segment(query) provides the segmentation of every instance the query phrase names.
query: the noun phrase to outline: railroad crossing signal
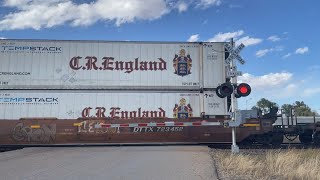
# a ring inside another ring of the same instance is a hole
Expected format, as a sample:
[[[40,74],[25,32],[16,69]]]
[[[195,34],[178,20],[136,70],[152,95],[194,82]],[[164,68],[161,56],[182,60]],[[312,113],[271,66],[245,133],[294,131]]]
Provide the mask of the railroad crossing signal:
[[[241,50],[245,47],[245,45],[241,43],[238,47],[234,49],[227,43],[226,42],[225,47],[229,53],[230,53],[228,57],[225,61],[226,64],[230,64],[231,60],[236,59],[242,64],[246,63],[245,62],[245,60],[243,60],[243,59],[239,54]]]
[[[237,98],[244,97],[248,96],[251,92],[251,87],[246,83],[241,83],[238,85],[234,85],[230,83],[224,83],[222,84],[216,88],[216,95],[221,98],[224,98],[231,95],[233,93],[235,93],[235,97]]]

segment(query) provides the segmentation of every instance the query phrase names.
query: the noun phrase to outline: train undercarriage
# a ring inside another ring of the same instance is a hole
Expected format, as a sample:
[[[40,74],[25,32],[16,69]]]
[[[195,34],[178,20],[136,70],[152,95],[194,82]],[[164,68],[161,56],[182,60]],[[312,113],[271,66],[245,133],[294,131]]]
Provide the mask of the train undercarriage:
[[[266,129],[266,132],[261,134],[253,134],[248,137],[239,143],[249,145],[253,144],[274,145],[279,145],[283,143],[289,144],[292,143],[298,143],[306,145],[320,145],[320,117],[312,116],[314,117],[292,116],[294,115],[289,116],[277,115],[274,114],[274,116],[270,116],[264,119],[264,118],[260,119],[262,125],[266,121],[271,119],[272,125],[272,130],[268,131]]]
[[[93,144],[146,144],[151,143],[155,144],[192,143],[231,143],[231,127],[224,127],[224,122],[231,118],[225,117],[204,118],[172,119],[169,118],[165,119],[161,118],[157,119],[132,119],[122,120],[120,125],[118,119],[77,119],[71,120],[49,119],[34,119],[6,120],[0,120],[0,146],[9,145],[19,145],[23,146],[34,145],[65,145],[70,144],[79,145],[84,144],[88,145]],[[319,117],[308,117],[308,122],[296,117],[286,118],[273,116],[265,117],[248,119],[237,128],[237,143],[248,146],[257,144],[278,146],[284,143],[320,144],[320,121]],[[130,123],[140,124],[143,127],[132,127]],[[207,126],[211,123],[216,126]],[[160,127],[154,126],[156,122]],[[147,127],[151,123],[153,127]],[[116,123],[120,127],[114,127]]]

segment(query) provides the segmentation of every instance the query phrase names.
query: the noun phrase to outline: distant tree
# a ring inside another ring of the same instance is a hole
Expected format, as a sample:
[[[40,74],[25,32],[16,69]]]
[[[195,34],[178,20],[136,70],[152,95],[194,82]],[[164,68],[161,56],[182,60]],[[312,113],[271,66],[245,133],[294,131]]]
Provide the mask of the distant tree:
[[[312,112],[311,108],[302,101],[297,101],[294,103],[295,109],[295,114],[298,116],[313,116],[314,112]]]
[[[313,116],[313,114],[314,114],[318,115],[317,114],[316,112],[311,110],[311,108],[302,101],[296,101],[296,102],[291,105],[292,104],[283,104],[281,108],[282,108],[285,114],[289,116],[291,115],[290,110],[291,112],[291,108],[294,108],[295,112],[295,115],[298,116]]]
[[[266,114],[270,112],[270,108],[278,107],[277,103],[270,101],[267,99],[263,98],[259,100],[256,105],[251,108],[251,109],[255,110],[254,109],[258,110],[262,112],[262,114]]]
[[[294,105],[288,104],[283,104],[281,107],[282,110],[283,108],[283,113],[287,115],[288,116],[290,116],[290,112],[293,106]]]
[[[250,109],[255,110],[261,110],[256,106],[254,106]]]
[[[254,110],[258,110],[257,111],[259,115],[262,115],[262,110],[256,106],[254,106],[250,109]]]

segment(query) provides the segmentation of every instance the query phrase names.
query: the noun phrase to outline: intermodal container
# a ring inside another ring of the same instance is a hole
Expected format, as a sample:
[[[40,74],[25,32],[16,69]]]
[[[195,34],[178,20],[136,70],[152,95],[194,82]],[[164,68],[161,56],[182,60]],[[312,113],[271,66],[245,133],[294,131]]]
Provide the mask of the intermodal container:
[[[7,91],[2,90],[0,93],[0,119],[5,120],[15,120],[23,118],[49,118],[66,119],[89,118],[103,118],[120,119],[143,118],[181,118],[202,117],[203,114],[208,115],[227,115],[226,100],[218,97],[213,91],[206,91],[202,93],[198,92],[152,92],[143,91],[131,92],[120,92],[110,91],[104,92],[95,90],[84,90],[71,92],[68,90],[15,90]]]
[[[0,41],[0,89],[95,89],[116,90],[131,89],[144,90],[148,89],[157,90],[165,90],[169,89],[180,90],[190,89],[197,90],[204,88],[215,88],[220,84],[225,82],[224,49],[224,43],[207,43],[151,42],[122,42],[100,41],[72,41],[50,40],[15,40],[5,39]]]

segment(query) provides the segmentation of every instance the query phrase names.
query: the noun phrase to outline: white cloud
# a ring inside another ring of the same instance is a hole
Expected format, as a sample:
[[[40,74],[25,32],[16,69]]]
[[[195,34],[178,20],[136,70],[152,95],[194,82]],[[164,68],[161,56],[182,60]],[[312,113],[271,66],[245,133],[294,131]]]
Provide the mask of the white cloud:
[[[257,57],[262,57],[266,55],[267,53],[271,52],[272,49],[263,49],[256,52],[256,54]]]
[[[31,1],[29,0],[4,0],[4,1],[3,5],[5,6],[12,7],[25,5]]]
[[[295,54],[304,54],[308,52],[309,50],[309,48],[307,47],[304,47],[296,49]]]
[[[246,73],[242,76],[238,77],[238,83],[244,82],[249,84],[252,89],[251,94],[246,98],[250,98],[251,100],[244,98],[239,98],[239,108],[243,110],[246,106],[250,109],[256,102],[262,98],[266,98],[274,102],[276,102],[280,105],[287,103],[291,103],[297,100],[302,101],[312,101],[316,103],[315,99],[317,99],[320,95],[320,86],[311,87],[309,86],[314,86],[314,83],[309,83],[312,81],[308,77],[294,76],[293,73],[287,72],[280,72],[276,73],[271,73],[259,76],[254,75]],[[296,79],[299,78],[300,80]]]
[[[295,90],[297,90],[298,85],[296,84],[291,83],[293,84],[288,84],[285,88],[287,89],[287,93],[289,91],[290,92],[295,92]],[[289,93],[291,94],[293,93]]]
[[[224,33],[220,32],[217,34],[212,38],[208,39],[208,42],[224,42],[228,41],[232,38],[236,39],[243,35],[244,33],[244,31],[242,30],[241,30],[234,32],[230,32]]]
[[[12,11],[0,17],[0,31],[5,30],[28,29],[32,29],[39,30],[43,28],[49,28],[61,25],[68,24],[74,26],[89,26],[99,21],[106,22],[110,22],[114,23],[118,26],[125,23],[131,23],[140,20],[154,20],[159,18],[175,9],[176,9],[181,13],[187,11],[189,7],[204,9],[214,6],[219,6],[223,0],[142,0],[99,0],[85,1],[88,3],[81,2],[74,0],[4,0],[1,4],[2,6],[9,7]]]
[[[282,40],[276,35],[274,35],[269,37],[268,36],[268,40],[273,41],[274,42]]]
[[[295,50],[294,54],[304,54],[308,52],[309,50],[309,48],[307,47],[304,47],[296,49],[296,52]],[[291,56],[292,56],[293,53],[290,53],[285,54],[287,55],[282,56],[282,59],[285,59]]]
[[[239,82],[245,82],[249,84],[253,89],[264,90],[268,90],[272,89],[276,87],[282,86],[288,83],[292,78],[293,74],[288,72],[283,72],[279,73],[270,73],[265,75],[259,76],[255,76],[251,74],[247,73],[244,74],[238,78]]]
[[[2,37],[0,37],[0,39],[6,39],[8,38]]]
[[[310,83],[305,80],[298,80],[294,78],[292,73],[288,72],[282,72],[280,73],[271,73],[260,76],[255,76],[251,74],[246,73],[238,77],[238,81],[239,83],[243,82],[247,83],[251,86],[252,90],[251,98],[258,100],[262,98],[266,98],[275,101],[284,100],[287,102],[294,100],[306,100],[306,98],[311,98],[316,97],[320,95],[320,86],[314,87],[310,87]]]
[[[187,11],[188,7],[188,4],[187,3],[183,1],[179,1],[177,4],[177,8],[180,13],[186,11]]]
[[[289,57],[293,54],[290,53],[288,53],[281,58],[285,59]]]
[[[204,9],[208,8],[212,6],[219,6],[221,4],[221,0],[201,0],[197,3],[196,7],[202,8]]]
[[[193,34],[195,35],[191,35],[187,41],[190,42],[195,42],[199,40],[199,34]]]
[[[281,51],[284,49],[281,47],[274,47],[276,48],[264,49],[260,50],[256,52],[256,56],[259,57],[259,58],[264,56],[269,53],[277,51]]]
[[[303,82],[297,81],[293,78],[293,74],[289,72],[280,72],[278,73],[271,73],[259,76],[254,75],[246,73],[242,76],[238,77],[238,82],[241,83],[241,82],[248,83],[252,89],[251,93],[248,97],[252,98],[253,100],[249,106],[249,108],[254,105],[256,101],[260,100],[262,98],[266,98],[272,101],[276,102],[283,101],[283,100],[288,101],[292,99],[301,99],[301,92],[299,92],[299,88]],[[240,98],[240,103],[244,104],[242,98]]]
[[[255,45],[261,43],[262,41],[262,39],[256,38],[252,38],[248,36],[244,36],[246,37],[243,37],[236,41],[236,45],[243,43],[245,46]]]
[[[303,92],[303,96],[305,96],[309,97],[315,95],[319,95],[320,93],[320,88],[306,88]]]
[[[4,16],[0,21],[0,30],[4,30],[23,29],[30,28],[38,30],[42,28],[48,28],[67,23],[69,23],[74,26],[83,26],[90,25],[98,21],[112,21],[118,26],[124,23],[130,23],[136,20],[153,20],[159,18],[170,11],[167,3],[163,0],[150,0],[146,1],[142,0],[98,0],[88,3],[77,4],[70,0],[49,0],[45,1],[41,0],[5,0],[4,5],[16,8],[18,10]]]
[[[220,32],[218,34],[214,35],[214,37],[207,40],[209,42],[223,42],[230,41],[230,40],[232,37],[235,41],[237,46],[242,43],[246,46],[248,46],[258,44],[262,42],[262,39],[254,38],[248,37],[250,36],[244,36],[243,38],[244,32],[243,30],[237,30],[239,31],[232,32],[228,32],[224,33]]]

